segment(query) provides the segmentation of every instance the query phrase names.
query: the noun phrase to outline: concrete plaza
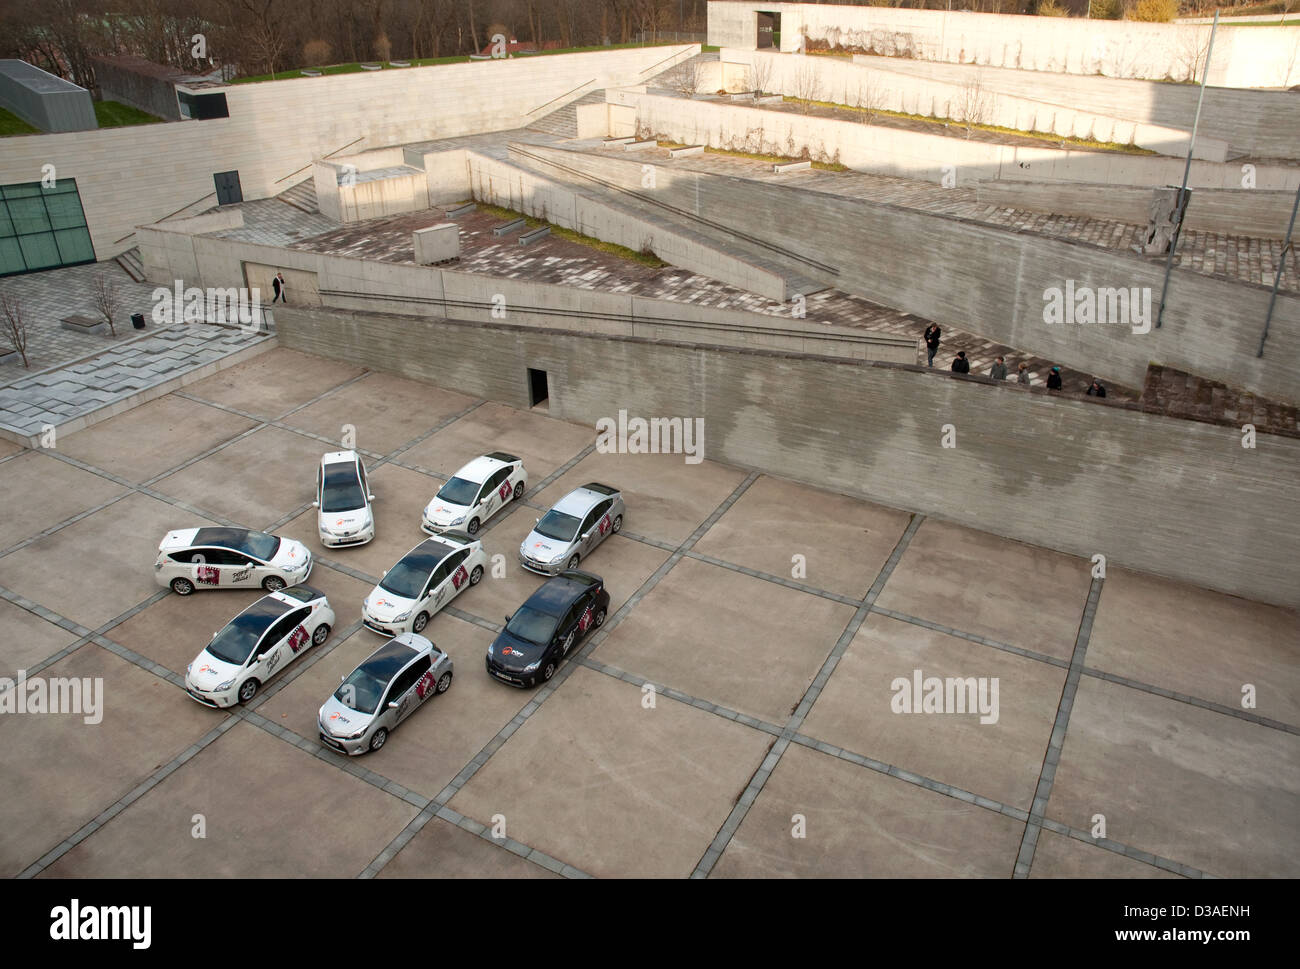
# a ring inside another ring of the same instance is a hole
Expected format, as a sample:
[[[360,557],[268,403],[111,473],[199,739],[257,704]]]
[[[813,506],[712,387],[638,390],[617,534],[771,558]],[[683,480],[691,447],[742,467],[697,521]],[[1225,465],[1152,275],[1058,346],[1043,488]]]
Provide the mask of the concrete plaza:
[[[103,678],[103,723],[60,714],[0,716],[0,762],[10,793],[0,808],[0,873],[9,876],[928,876],[1035,877],[1292,876],[1300,872],[1300,615],[1115,567],[1096,579],[1089,561],[709,460],[690,466],[678,455],[600,454],[593,429],[279,347],[35,451],[0,441],[0,487],[8,506],[0,533],[0,676]],[[347,671],[383,641],[360,626],[360,601],[381,573],[421,539],[418,514],[444,478],[472,456],[499,448],[522,455],[530,476],[525,500],[492,520],[480,536],[499,567],[435,618],[425,632],[456,661],[454,685],[400,728],[381,752],[350,760],[323,748],[316,738],[315,711]],[[151,564],[164,531],[207,522],[250,526],[305,540],[318,559],[310,583],[327,593],[339,618],[330,639],[273,679],[250,705],[219,713],[192,702],[181,687],[185,668],[213,632],[258,596],[254,591],[209,592],[184,599],[154,584]],[[503,618],[543,581],[519,568],[514,553],[536,517],[570,488],[595,479],[624,489],[627,524],[582,566],[606,577],[611,615],[545,688],[523,693],[488,679],[482,656]],[[312,483],[319,454],[338,448],[345,424],[354,426],[376,496],[377,540],[362,548],[326,551],[316,542]],[[894,680],[923,676],[997,679],[997,722],[973,713],[894,713]]]

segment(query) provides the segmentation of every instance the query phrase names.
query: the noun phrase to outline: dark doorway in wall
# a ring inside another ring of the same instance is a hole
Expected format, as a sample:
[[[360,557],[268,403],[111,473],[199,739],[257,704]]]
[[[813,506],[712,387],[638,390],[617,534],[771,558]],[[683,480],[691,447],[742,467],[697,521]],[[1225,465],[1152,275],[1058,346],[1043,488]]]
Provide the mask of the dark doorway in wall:
[[[547,403],[549,394],[548,389],[548,376],[547,371],[529,368],[528,372],[529,396],[529,408],[534,408]]]
[[[215,173],[214,178],[218,205],[233,204],[242,202],[242,191],[238,171]]]
[[[780,41],[780,12],[773,13],[758,11],[757,16],[757,33],[756,44],[759,49],[769,49],[774,48],[779,49]]]

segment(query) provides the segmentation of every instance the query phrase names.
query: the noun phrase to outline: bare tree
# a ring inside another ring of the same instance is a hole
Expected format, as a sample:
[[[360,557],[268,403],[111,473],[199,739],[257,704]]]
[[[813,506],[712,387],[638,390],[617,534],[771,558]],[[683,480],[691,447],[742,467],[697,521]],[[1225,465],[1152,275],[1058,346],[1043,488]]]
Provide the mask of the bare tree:
[[[6,290],[0,292],[0,323],[9,342],[15,351],[19,353],[25,369],[30,367],[26,352],[27,344],[27,332],[23,304],[13,293]]]
[[[806,114],[811,110],[812,102],[823,100],[823,80],[817,65],[811,57],[806,55],[801,58],[801,62],[795,73],[793,85],[795,98],[799,101],[801,110]]]
[[[755,53],[749,75],[756,95],[761,95],[770,91],[773,75],[773,64],[772,59],[760,53]]]
[[[981,79],[978,75],[964,85],[954,101],[957,116],[953,119],[964,125],[967,139],[971,137],[974,127],[989,123],[993,110],[993,96],[983,88]]]
[[[115,319],[120,315],[121,303],[121,295],[116,282],[107,272],[101,271],[95,275],[92,290],[92,300],[94,308],[109,326],[111,335],[115,336]]]
[[[855,106],[862,111],[864,123],[870,123],[878,113],[884,110],[888,92],[870,75],[865,73],[859,78],[855,94],[856,102]]]

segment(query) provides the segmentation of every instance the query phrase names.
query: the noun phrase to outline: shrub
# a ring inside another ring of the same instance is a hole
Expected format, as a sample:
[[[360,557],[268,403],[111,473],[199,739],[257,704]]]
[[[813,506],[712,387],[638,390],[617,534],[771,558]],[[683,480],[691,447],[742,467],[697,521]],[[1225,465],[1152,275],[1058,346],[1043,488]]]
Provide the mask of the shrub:
[[[1038,16],[1057,17],[1068,17],[1068,10],[1056,0],[1040,0],[1036,12]]]
[[[329,62],[332,52],[332,48],[328,41],[320,39],[312,39],[305,44],[303,50],[303,58],[305,63],[311,66],[323,66]]]
[[[1090,0],[1090,16],[1094,19],[1117,20],[1122,19],[1123,11],[1121,0]]]
[[[1137,0],[1132,9],[1130,19],[1137,21],[1152,22],[1170,22],[1178,15],[1178,0]]]
[[[391,58],[392,46],[385,32],[381,32],[376,37],[373,45],[375,58],[380,61],[387,61]]]

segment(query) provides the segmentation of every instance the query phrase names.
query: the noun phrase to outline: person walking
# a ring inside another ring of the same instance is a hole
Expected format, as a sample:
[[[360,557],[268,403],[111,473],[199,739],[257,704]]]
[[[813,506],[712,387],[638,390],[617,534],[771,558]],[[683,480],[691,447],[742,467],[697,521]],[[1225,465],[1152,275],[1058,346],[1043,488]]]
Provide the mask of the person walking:
[[[273,285],[274,295],[273,302],[282,301],[287,305],[287,297],[286,295],[287,285],[281,272],[277,272],[273,280]]]
[[[1088,396],[1096,396],[1102,398],[1106,398],[1106,390],[1104,386],[1100,384],[1099,380],[1095,377],[1086,392]]]
[[[1005,380],[1008,374],[1007,368],[1004,362],[1003,356],[998,356],[990,370],[989,375],[993,380]]]
[[[1026,386],[1030,386],[1030,379],[1029,375],[1028,364],[1022,361],[1018,364],[1017,379],[1018,384]]]
[[[1062,380],[1059,366],[1054,366],[1051,369],[1047,378],[1046,385],[1048,390],[1054,390],[1058,391],[1062,389]]]
[[[952,372],[959,373],[968,374],[970,370],[970,365],[966,358],[965,351],[959,351],[952,363],[951,368]]]
[[[927,366],[932,366],[934,358],[939,348],[941,335],[941,329],[937,324],[932,322],[924,332],[924,338],[927,349]]]

